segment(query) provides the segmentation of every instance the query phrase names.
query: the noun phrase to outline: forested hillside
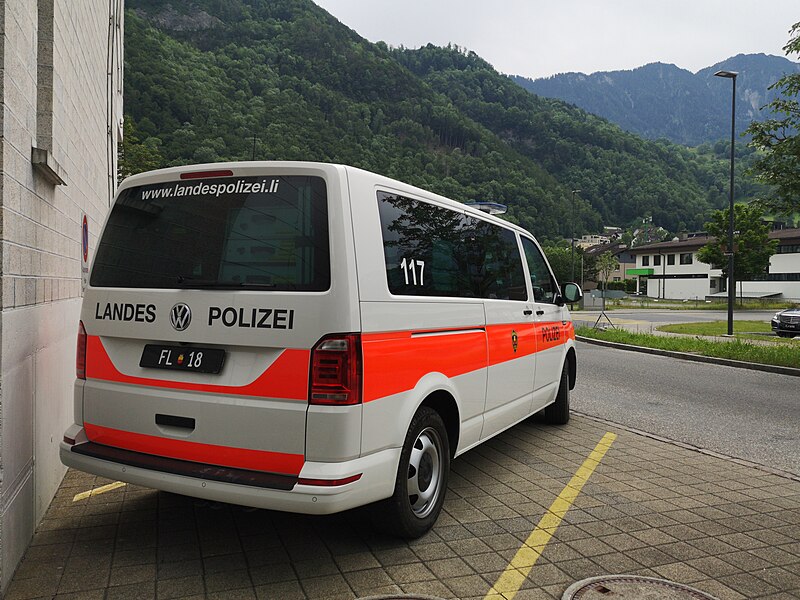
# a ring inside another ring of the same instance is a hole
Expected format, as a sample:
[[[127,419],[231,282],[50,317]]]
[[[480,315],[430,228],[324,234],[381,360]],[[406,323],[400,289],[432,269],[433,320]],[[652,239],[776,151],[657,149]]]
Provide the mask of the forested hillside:
[[[509,216],[543,238],[555,238],[570,233],[571,189],[583,189],[576,207],[576,232],[596,230],[603,224],[624,225],[647,214],[669,230],[701,227],[711,209],[725,204],[727,166],[713,151],[702,155],[674,145],[644,141],[603,120],[560,102],[536,98],[518,87],[474,54],[454,48],[429,47],[414,51],[393,49],[366,41],[308,0],[199,0],[189,1],[128,0],[126,22],[125,112],[133,125],[132,134],[158,153],[158,162],[167,165],[223,160],[276,159],[342,162],[391,176],[462,201],[488,199],[509,205]],[[745,184],[743,194],[753,193]]]
[[[566,73],[534,80],[516,76],[511,77],[517,84],[538,95],[563,100],[618,124],[624,129],[650,139],[666,138],[674,142],[693,146],[729,137],[731,81],[714,77],[714,73],[723,69],[738,72],[737,87],[736,128],[741,134],[753,120],[764,120],[772,115],[760,109],[777,96],[776,91],[767,89],[783,75],[800,71],[800,65],[783,57],[760,54],[741,54],[694,73],[671,64],[653,63],[632,70],[601,72],[586,75],[582,73]]]

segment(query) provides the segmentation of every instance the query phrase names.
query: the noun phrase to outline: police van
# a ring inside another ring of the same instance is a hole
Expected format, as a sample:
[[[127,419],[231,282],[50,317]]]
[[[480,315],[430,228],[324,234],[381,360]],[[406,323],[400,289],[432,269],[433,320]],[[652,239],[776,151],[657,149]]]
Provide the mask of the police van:
[[[164,169],[130,177],[122,183],[99,240],[84,297],[78,331],[74,416],[59,449],[64,465],[109,478],[196,497],[291,512],[325,514],[369,504],[385,528],[404,537],[419,537],[434,525],[444,501],[451,459],[540,411],[551,423],[566,423],[576,372],[575,335],[566,304],[580,300],[581,289],[570,282],[561,291],[535,238],[525,230],[472,207],[372,173],[342,165],[293,162],[240,162]]]

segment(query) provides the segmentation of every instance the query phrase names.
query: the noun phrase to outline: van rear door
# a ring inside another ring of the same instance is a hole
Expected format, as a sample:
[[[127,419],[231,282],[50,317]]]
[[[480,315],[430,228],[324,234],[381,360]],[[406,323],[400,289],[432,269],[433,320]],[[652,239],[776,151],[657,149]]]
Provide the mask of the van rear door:
[[[82,318],[87,334],[86,381],[83,398],[83,421],[89,440],[102,445],[166,458],[297,477],[304,463],[310,353],[315,343],[328,333],[359,331],[358,313],[349,300],[354,294],[352,251],[347,251],[348,210],[343,210],[343,187],[334,167],[277,172],[223,171],[221,177],[190,173],[176,174],[169,180],[122,189],[104,229],[83,303]]]

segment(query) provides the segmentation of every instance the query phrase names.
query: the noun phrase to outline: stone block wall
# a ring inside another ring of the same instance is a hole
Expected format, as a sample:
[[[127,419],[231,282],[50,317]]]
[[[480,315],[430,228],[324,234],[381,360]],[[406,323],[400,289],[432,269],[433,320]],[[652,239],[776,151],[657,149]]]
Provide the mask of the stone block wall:
[[[6,587],[34,529],[49,504],[65,470],[58,458],[58,442],[71,421],[75,342],[81,294],[81,221],[84,213],[88,216],[91,251],[108,210],[116,176],[116,144],[121,130],[122,0],[0,0],[0,207],[0,252],[3,256],[0,277],[0,537],[0,592]],[[34,148],[47,160],[34,162]]]

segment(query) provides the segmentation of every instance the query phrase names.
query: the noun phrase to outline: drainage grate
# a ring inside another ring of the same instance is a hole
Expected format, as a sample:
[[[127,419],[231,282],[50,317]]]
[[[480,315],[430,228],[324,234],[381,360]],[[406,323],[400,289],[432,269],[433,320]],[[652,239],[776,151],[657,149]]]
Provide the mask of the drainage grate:
[[[716,600],[713,596],[691,587],[681,584],[662,579],[631,575],[605,575],[607,576],[594,577],[580,581],[570,586],[562,596],[562,600],[700,600]]]

